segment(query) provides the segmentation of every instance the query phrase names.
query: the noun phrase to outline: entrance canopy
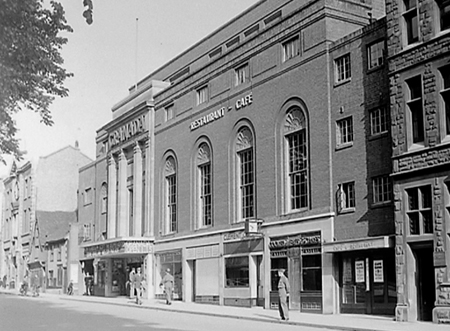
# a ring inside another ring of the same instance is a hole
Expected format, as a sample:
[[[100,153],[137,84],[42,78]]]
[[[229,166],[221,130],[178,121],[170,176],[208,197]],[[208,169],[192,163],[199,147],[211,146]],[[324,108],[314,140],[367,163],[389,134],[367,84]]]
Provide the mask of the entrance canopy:
[[[132,238],[114,238],[106,241],[90,243],[82,245],[83,251],[83,257],[80,259],[85,259],[105,257],[126,257],[130,255],[137,254],[147,254],[153,252],[153,239],[139,238],[140,239]]]

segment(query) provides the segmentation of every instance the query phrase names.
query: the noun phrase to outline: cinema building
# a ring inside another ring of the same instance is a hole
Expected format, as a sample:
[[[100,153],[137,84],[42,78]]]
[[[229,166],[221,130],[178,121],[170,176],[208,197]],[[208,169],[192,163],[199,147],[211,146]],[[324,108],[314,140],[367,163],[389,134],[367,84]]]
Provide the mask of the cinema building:
[[[191,302],[274,309],[278,306],[276,270],[283,267],[291,283],[290,309],[327,314],[345,312],[394,315],[396,300],[393,207],[389,175],[391,171],[391,147],[388,104],[389,99],[385,51],[386,25],[383,2],[274,0],[259,2],[130,88],[130,95],[113,107],[113,120],[97,132],[97,161],[81,171],[93,183],[80,188],[80,193],[95,187],[96,205],[83,219],[94,220],[95,234],[83,244],[80,261],[92,266],[97,287],[104,283],[103,295],[120,295],[113,278],[135,262],[144,266],[149,285],[148,297],[160,297],[164,294],[157,286],[166,269],[170,269],[175,278],[175,299]],[[141,117],[145,118],[144,130],[135,129],[129,124]],[[128,250],[135,242],[138,252]]]

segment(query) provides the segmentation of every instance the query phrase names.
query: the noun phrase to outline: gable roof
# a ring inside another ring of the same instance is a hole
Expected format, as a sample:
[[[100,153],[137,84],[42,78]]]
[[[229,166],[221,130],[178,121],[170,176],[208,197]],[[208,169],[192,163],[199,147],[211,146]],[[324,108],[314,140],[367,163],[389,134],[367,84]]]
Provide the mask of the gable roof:
[[[39,231],[39,238],[41,243],[43,244],[47,242],[60,240],[64,238],[69,231],[70,224],[76,222],[76,212],[52,211],[54,212],[42,211],[37,210],[36,215]]]

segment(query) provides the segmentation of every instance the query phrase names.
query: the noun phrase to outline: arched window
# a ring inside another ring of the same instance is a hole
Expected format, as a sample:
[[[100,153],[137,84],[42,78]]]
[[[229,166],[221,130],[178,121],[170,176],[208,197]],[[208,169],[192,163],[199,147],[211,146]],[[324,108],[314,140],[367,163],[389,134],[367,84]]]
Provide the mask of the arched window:
[[[243,127],[238,132],[235,145],[237,165],[237,175],[236,175],[238,190],[237,195],[238,193],[238,220],[242,220],[256,217],[255,216],[255,178],[254,171],[255,167],[254,162],[254,141],[252,131],[247,127]]]
[[[166,159],[164,171],[165,184],[165,218],[166,222],[165,227],[165,232],[168,233],[177,232],[177,172],[176,163],[174,157],[171,156]]]
[[[307,208],[309,203],[308,174],[309,165],[308,158],[307,128],[305,115],[299,106],[292,106],[285,115],[284,126],[285,154],[285,166],[287,195],[288,199],[287,204],[288,210],[297,210]]]
[[[212,226],[212,177],[211,154],[211,149],[207,143],[201,143],[198,149],[197,154],[196,163],[197,161],[198,185],[198,227],[203,227]]]

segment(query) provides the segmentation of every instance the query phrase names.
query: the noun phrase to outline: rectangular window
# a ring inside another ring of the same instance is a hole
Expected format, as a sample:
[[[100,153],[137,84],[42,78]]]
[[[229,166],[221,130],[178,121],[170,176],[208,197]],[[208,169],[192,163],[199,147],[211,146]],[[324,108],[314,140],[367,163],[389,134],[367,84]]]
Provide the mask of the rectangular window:
[[[237,86],[245,83],[249,81],[249,65],[247,64],[244,65],[239,67],[235,70],[235,85]]]
[[[299,55],[300,53],[300,41],[298,36],[295,37],[287,41],[282,44],[283,52],[283,61],[286,61]]]
[[[445,30],[450,29],[450,0],[438,0],[439,11],[440,17],[440,26],[441,32]]]
[[[370,111],[371,136],[372,135],[378,135],[389,132],[388,131],[389,123],[389,116],[386,107],[382,107]]]
[[[91,188],[87,188],[86,190],[85,188],[84,197],[84,205],[87,205],[92,203],[92,190]]]
[[[416,42],[419,40],[418,33],[418,23],[417,4],[417,0],[403,0],[404,6],[403,18],[406,30],[406,41],[408,45]]]
[[[407,215],[409,222],[409,235],[433,234],[432,206],[432,193],[431,186],[423,186],[421,187],[412,188],[406,190],[407,198]]]
[[[62,286],[63,274],[63,270],[61,266],[59,266],[57,272],[57,282],[56,286],[60,287]]]
[[[406,83],[408,87],[409,91],[409,99],[407,102],[407,106],[409,110],[410,114],[411,123],[412,143],[419,143],[424,141],[424,120],[423,116],[422,93],[422,85],[421,76],[417,76],[407,80]]]
[[[290,193],[290,209],[295,210],[307,207],[308,205],[308,192],[307,169],[308,165],[306,145],[305,129],[287,136],[288,151],[289,155],[288,154],[289,161],[288,170]]]
[[[86,241],[90,239],[91,235],[91,225],[89,224],[84,224],[83,227],[83,241]]]
[[[337,121],[337,145],[338,147],[344,145],[351,144],[353,141],[353,128],[352,117],[349,117],[344,119]]]
[[[226,258],[225,261],[226,287],[249,287],[249,256],[244,256],[242,257],[234,257]]]
[[[382,203],[391,201],[392,197],[392,188],[391,181],[389,177],[390,176],[381,176],[373,179],[373,203]]]
[[[53,248],[51,248],[50,253],[50,261],[53,262],[54,260],[54,252]]]
[[[442,89],[440,92],[443,102],[443,110],[444,114],[443,118],[445,119],[445,133],[446,135],[450,135],[450,65],[444,67],[439,69],[441,76],[442,85]]]
[[[355,183],[353,182],[347,182],[349,183],[344,183],[339,185],[338,194],[338,202],[340,210],[338,211],[340,212],[353,209],[356,205],[355,198]]]
[[[58,247],[57,250],[57,261],[61,261],[62,259],[62,247]]]
[[[322,291],[322,280],[321,255],[317,254],[312,255],[302,255],[302,290],[307,291]]]
[[[197,105],[203,104],[204,103],[208,101],[208,86],[206,86],[199,88],[197,91]]]
[[[212,193],[211,170],[211,163],[206,163],[199,167],[201,179],[200,177],[200,202],[202,226],[212,226]]]
[[[241,207],[242,219],[253,218],[254,216],[254,183],[253,160],[253,150],[252,148],[239,152],[240,166],[240,183],[241,203]]]
[[[177,208],[176,185],[176,177],[175,175],[171,175],[167,177],[166,176],[167,184],[167,203],[168,228],[169,232],[176,232],[177,230]]]
[[[174,115],[173,112],[173,105],[172,105],[165,107],[165,120],[166,122],[172,119]]]
[[[351,77],[351,71],[350,54],[347,54],[335,60],[335,79],[336,83],[339,83],[350,79]]]
[[[384,40],[382,40],[368,46],[368,68],[369,70],[383,65],[384,64],[385,44]]]
[[[25,179],[24,184],[24,199],[27,199],[29,195],[28,193],[29,189],[28,179]]]

